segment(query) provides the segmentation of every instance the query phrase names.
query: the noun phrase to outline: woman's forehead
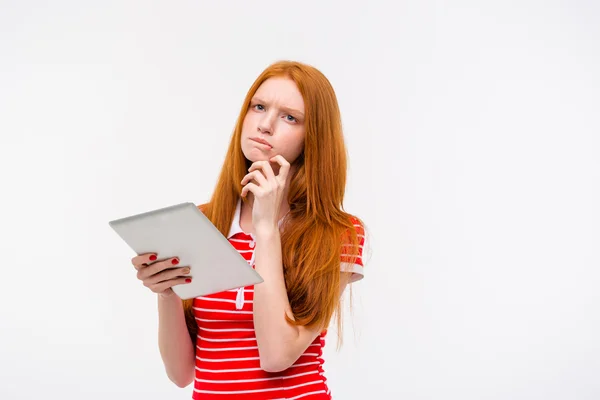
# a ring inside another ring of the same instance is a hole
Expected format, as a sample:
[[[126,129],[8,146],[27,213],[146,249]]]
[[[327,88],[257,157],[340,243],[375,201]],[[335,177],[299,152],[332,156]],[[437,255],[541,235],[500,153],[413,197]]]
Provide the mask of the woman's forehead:
[[[301,93],[293,80],[286,78],[270,78],[263,82],[260,86],[253,97],[267,103],[279,106],[293,108],[304,112],[304,102]]]

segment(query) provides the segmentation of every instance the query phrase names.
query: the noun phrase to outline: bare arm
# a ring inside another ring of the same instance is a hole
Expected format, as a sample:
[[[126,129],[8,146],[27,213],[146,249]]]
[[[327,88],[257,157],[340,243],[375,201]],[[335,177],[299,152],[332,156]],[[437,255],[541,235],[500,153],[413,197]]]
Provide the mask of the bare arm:
[[[283,273],[280,234],[277,229],[257,235],[255,254],[255,270],[263,277],[264,282],[254,286],[254,322],[260,358],[261,368],[269,372],[277,372],[289,368],[302,354],[310,344],[317,337],[324,327],[309,329],[303,326],[295,326],[287,322],[284,316],[286,314],[293,320],[293,316],[287,295]],[[340,295],[342,294],[348,282],[350,274],[341,273]]]
[[[165,368],[168,378],[178,386],[184,388],[194,381],[195,373],[195,349],[187,329],[181,298],[173,294],[166,297],[158,294],[159,330],[158,329],[159,349]]]
[[[187,329],[182,301],[173,291],[171,287],[177,284],[191,283],[191,278],[186,276],[189,272],[188,267],[172,267],[178,264],[178,258],[172,258],[156,262],[156,254],[149,253],[133,257],[132,262],[137,271],[137,278],[153,292],[157,294],[158,300],[159,327],[158,332],[159,349],[168,378],[179,387],[186,387],[194,380],[195,370],[195,348]]]
[[[264,281],[254,287],[253,316],[261,368],[269,372],[278,372],[286,369],[294,363],[325,327],[308,328],[303,326],[296,326],[288,322],[284,315],[288,315],[293,321],[293,315],[287,294],[283,272],[281,240],[278,224],[279,209],[284,197],[290,165],[280,154],[269,160],[280,164],[279,173],[276,177],[269,162],[265,161],[254,162],[241,182],[242,186],[241,196],[244,197],[251,192],[254,200],[252,208],[252,222],[256,233],[255,268]],[[340,292],[347,285],[342,278]]]

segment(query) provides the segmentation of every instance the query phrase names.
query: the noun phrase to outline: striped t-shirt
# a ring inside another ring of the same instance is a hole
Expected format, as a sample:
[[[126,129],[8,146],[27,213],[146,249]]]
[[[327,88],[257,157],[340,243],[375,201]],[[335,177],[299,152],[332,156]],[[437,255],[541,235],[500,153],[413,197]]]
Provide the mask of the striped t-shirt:
[[[330,391],[327,385],[323,367],[324,361],[322,357],[326,331],[322,332],[309,346],[292,366],[282,372],[270,373],[261,369],[253,319],[253,285],[242,288],[194,298],[193,309],[198,326],[198,333],[196,343],[196,366],[193,399],[200,400],[215,400],[234,399],[238,400],[279,399],[294,399],[317,400],[331,399]],[[239,225],[241,202],[239,200],[228,237],[230,242],[250,264],[254,268],[254,254],[255,240],[252,234],[245,233]],[[343,266],[344,270],[353,272],[352,281],[357,281],[363,277],[362,247],[365,239],[363,227],[354,221],[359,237],[360,255],[353,266]]]

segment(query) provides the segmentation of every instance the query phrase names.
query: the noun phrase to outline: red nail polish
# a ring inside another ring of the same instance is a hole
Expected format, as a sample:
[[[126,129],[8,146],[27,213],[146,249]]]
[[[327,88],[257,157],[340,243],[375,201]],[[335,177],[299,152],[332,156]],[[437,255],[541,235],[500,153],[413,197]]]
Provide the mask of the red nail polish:
[[[192,280],[189,278],[188,278],[184,281],[187,283],[191,283]]]
[[[172,262],[173,265],[177,265],[179,262],[179,260],[177,259],[173,259]]]
[[[157,256],[155,255],[151,255],[149,259],[151,260],[149,261],[153,261],[157,260]]]

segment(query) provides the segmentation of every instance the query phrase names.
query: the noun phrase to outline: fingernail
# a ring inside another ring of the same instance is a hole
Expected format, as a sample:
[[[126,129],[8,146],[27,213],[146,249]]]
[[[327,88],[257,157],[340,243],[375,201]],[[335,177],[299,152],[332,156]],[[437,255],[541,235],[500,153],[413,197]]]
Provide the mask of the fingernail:
[[[190,268],[185,268],[183,271],[184,274],[189,274],[190,272]]]
[[[155,255],[151,255],[149,259],[152,261],[153,261],[157,260],[157,256]]]
[[[179,262],[179,260],[175,258],[175,259],[172,260],[172,264],[175,265],[177,265]]]
[[[187,283],[191,283],[192,280],[189,278],[188,278],[184,281]]]

